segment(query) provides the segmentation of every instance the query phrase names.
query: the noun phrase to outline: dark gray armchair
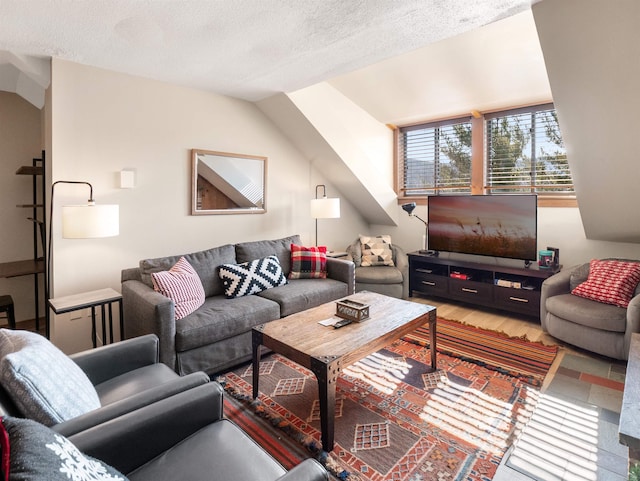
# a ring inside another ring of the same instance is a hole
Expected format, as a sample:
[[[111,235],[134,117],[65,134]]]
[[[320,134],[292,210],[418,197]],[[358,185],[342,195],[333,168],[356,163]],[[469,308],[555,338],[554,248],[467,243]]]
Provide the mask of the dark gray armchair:
[[[94,386],[100,402],[100,407],[70,419],[65,420],[51,426],[56,431],[67,436],[87,429],[176,394],[209,382],[209,377],[201,372],[181,377],[165,365],[159,362],[159,341],[155,335],[147,335],[93,349],[69,356],[84,372]],[[15,393],[10,392],[11,388],[3,384],[0,388],[0,415],[7,415],[17,417],[28,417],[14,401]]]
[[[223,391],[218,383],[212,382],[158,402],[113,420],[105,424],[69,437],[70,441],[82,452],[101,460],[117,469],[133,481],[171,481],[182,479],[193,481],[232,481],[241,480],[264,481],[328,481],[328,472],[315,459],[308,459],[288,472],[236,425],[223,417]]]
[[[355,265],[355,292],[369,291],[401,299],[407,299],[409,294],[409,285],[408,262],[406,254],[403,249],[394,244],[391,244],[392,256],[394,262],[394,266],[369,266],[365,267],[361,266],[361,261],[362,253],[360,240],[357,239],[347,247],[347,260],[351,260]]]
[[[640,331],[640,286],[638,286],[627,308],[602,303],[571,294],[572,290],[581,283],[587,280],[589,273],[589,262],[562,271],[546,279],[542,284],[540,310],[541,325],[544,331],[560,340],[589,351],[616,359],[627,360],[632,333]]]

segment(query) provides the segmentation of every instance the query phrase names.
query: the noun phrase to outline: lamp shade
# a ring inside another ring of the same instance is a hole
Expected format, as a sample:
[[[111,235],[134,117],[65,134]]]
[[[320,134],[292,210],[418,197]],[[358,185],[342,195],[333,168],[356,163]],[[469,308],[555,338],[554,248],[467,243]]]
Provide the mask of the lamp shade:
[[[106,205],[86,204],[84,205],[62,206],[62,234],[63,238],[91,238],[110,237],[119,235],[119,205]]]
[[[316,219],[323,218],[340,218],[340,198],[330,198],[324,197],[319,199],[311,199],[311,216]]]

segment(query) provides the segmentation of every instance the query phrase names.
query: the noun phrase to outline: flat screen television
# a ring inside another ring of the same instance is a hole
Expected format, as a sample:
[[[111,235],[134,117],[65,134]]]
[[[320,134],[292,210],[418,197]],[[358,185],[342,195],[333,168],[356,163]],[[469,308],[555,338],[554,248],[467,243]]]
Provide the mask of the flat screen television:
[[[537,257],[537,195],[445,195],[428,197],[428,246],[430,250],[535,261]]]

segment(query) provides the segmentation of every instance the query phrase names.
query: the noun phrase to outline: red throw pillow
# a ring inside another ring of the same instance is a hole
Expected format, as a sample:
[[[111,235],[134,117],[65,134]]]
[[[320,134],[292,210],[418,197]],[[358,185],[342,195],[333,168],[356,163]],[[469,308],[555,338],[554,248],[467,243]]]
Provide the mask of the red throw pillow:
[[[572,294],[592,300],[625,308],[627,307],[634,294],[636,287],[640,281],[640,263],[636,262],[631,262],[611,260],[594,260],[590,261],[590,270],[587,280],[573,289]]]
[[[151,274],[154,290],[167,297],[173,300],[175,305],[175,319],[177,320],[182,318],[193,312],[203,304],[205,300],[205,295],[202,283],[197,273],[185,258],[181,257],[169,271],[156,272]]]
[[[326,263],[326,246],[312,247],[305,247],[294,244],[291,244],[291,270],[288,277],[292,279],[327,278]]]

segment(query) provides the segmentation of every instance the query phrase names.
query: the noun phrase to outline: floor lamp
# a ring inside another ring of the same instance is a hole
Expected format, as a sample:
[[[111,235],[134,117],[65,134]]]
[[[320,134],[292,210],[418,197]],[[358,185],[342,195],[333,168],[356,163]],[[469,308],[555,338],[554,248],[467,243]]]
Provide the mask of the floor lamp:
[[[52,257],[52,247],[53,243],[52,234],[55,189],[58,184],[68,184],[85,185],[89,187],[89,198],[86,204],[78,205],[68,205],[62,207],[62,237],[80,239],[110,237],[119,235],[119,206],[113,204],[109,205],[105,204],[101,205],[96,204],[93,195],[93,187],[89,182],[79,181],[62,181],[53,182],[51,190],[48,241],[48,263],[45,277],[46,281],[45,290],[47,302],[46,310],[46,337],[50,338],[50,314],[48,302],[51,297]]]
[[[421,218],[415,214],[413,212],[416,207],[416,202],[411,202],[413,203],[408,203],[401,206],[403,210],[407,212],[410,217],[414,217],[421,221],[425,226],[425,236],[423,242],[423,248],[419,250],[419,253],[425,255],[429,255],[433,256],[438,254],[435,251],[427,250],[428,228],[428,222]]]
[[[325,218],[340,218],[340,198],[327,198],[325,185],[321,184],[322,185],[316,185],[315,192],[315,199],[311,199],[311,216],[316,219],[315,222],[315,245],[318,246],[318,219]],[[320,199],[318,193],[321,188],[323,193]]]

